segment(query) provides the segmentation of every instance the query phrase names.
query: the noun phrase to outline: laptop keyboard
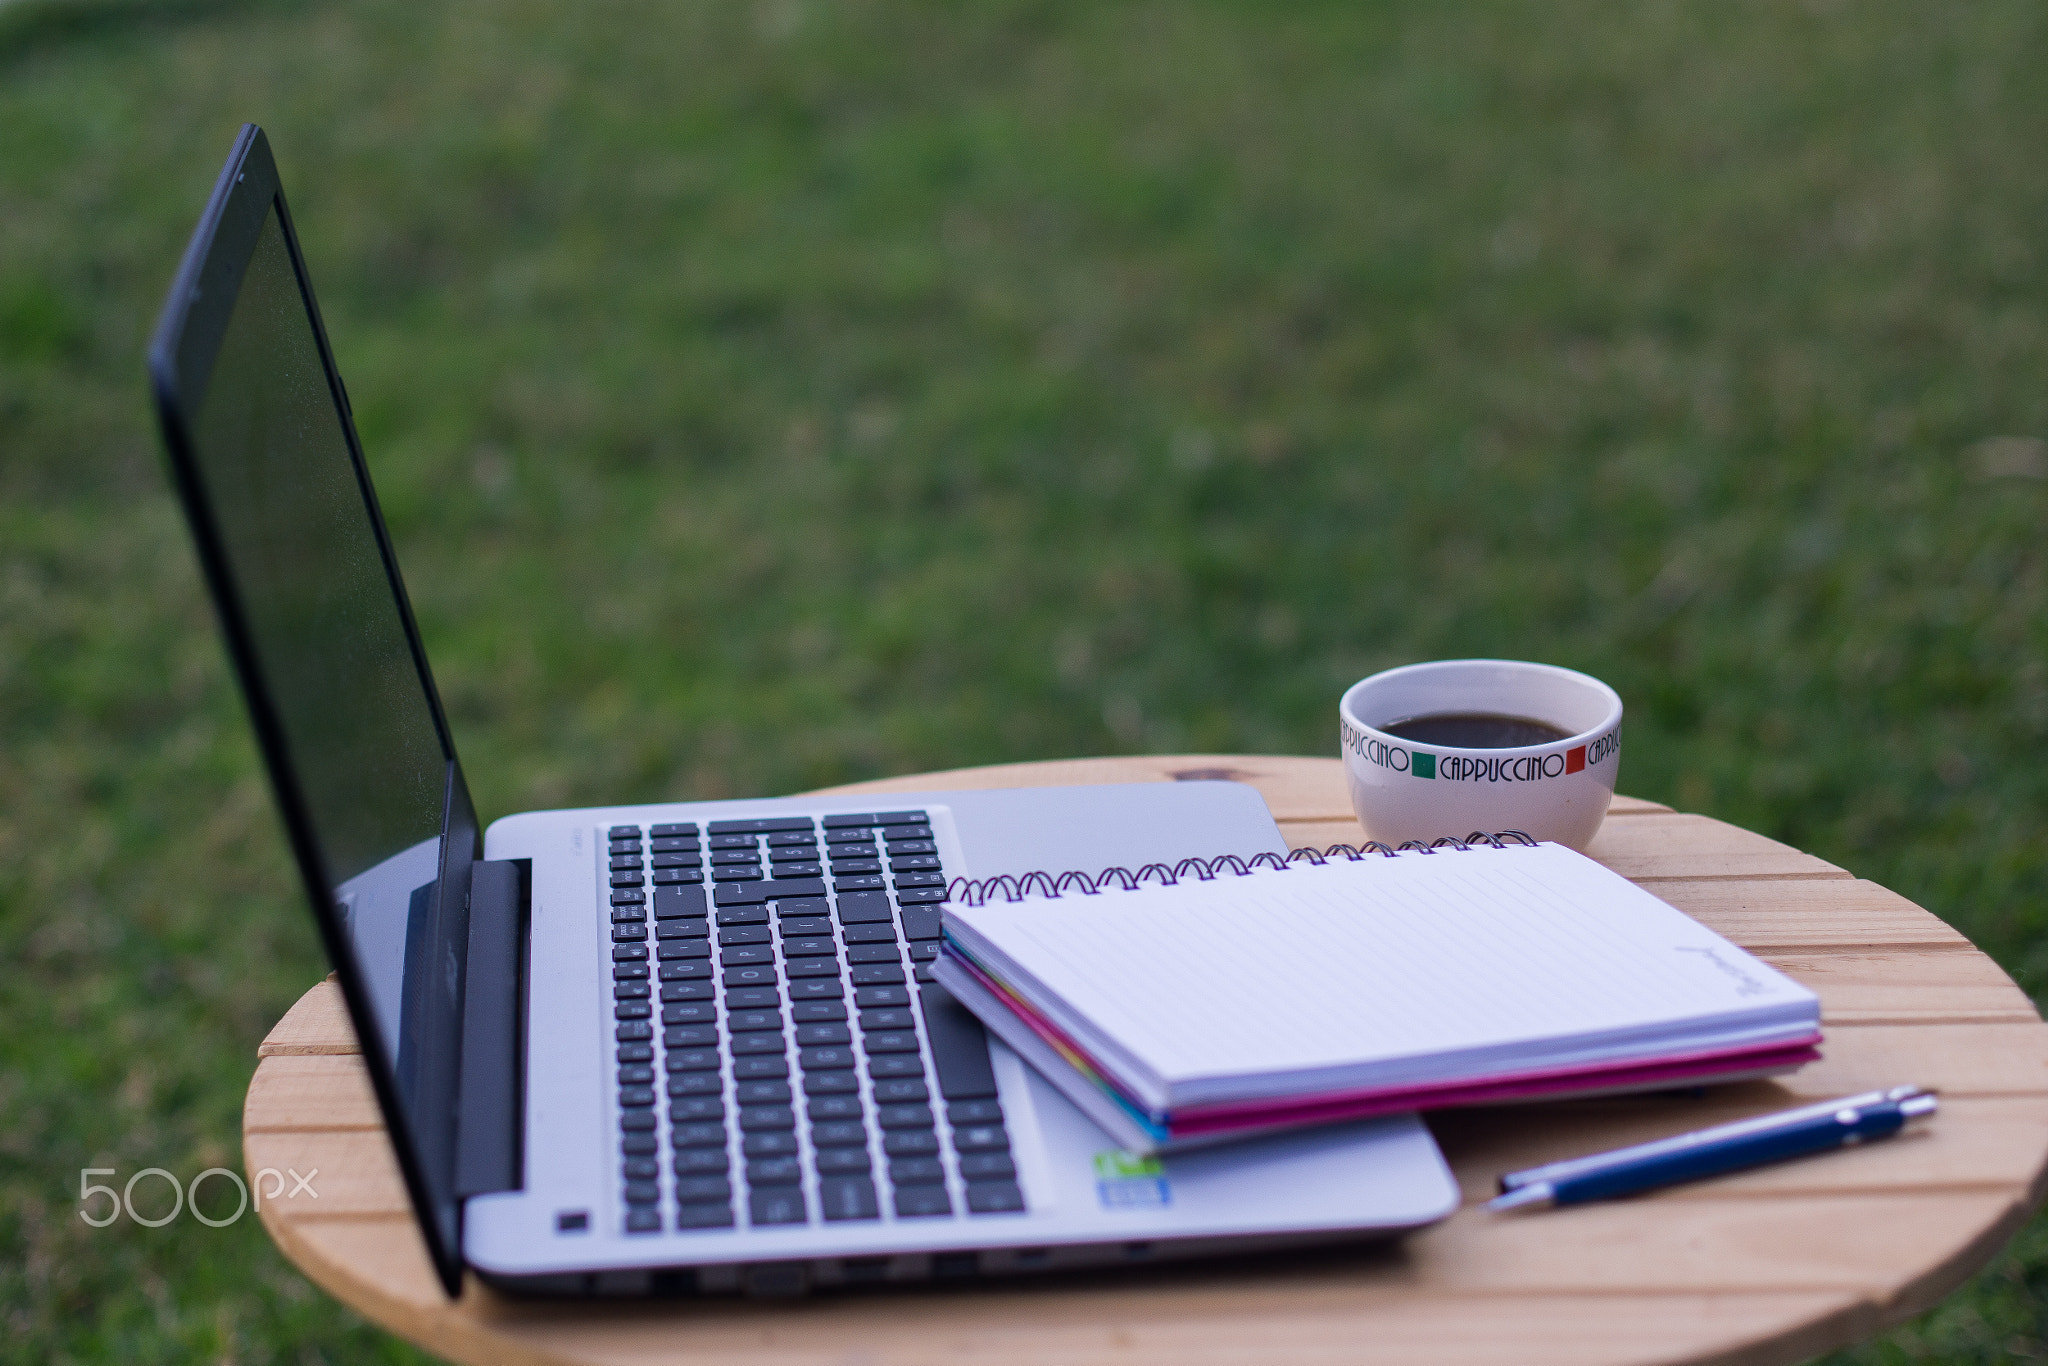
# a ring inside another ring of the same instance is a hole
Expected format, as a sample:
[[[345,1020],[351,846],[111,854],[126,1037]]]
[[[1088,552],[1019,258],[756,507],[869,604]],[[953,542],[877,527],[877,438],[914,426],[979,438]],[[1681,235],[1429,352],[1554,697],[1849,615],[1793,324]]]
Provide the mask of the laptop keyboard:
[[[881,1219],[924,1219],[1016,1213],[1024,1209],[981,1025],[932,981],[946,879],[925,811],[723,821],[611,827],[607,896],[611,926],[622,1190],[628,1232],[694,1231]]]

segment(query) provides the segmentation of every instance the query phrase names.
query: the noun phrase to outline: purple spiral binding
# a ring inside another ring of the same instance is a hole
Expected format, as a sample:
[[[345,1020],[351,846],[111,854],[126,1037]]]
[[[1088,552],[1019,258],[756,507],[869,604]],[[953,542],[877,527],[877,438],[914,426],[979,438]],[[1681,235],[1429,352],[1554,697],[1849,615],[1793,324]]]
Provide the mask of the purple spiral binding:
[[[1097,895],[1112,884],[1119,890],[1135,890],[1149,880],[1169,887],[1191,874],[1199,881],[1213,881],[1221,871],[1243,877],[1259,866],[1285,872],[1300,860],[1318,866],[1339,857],[1355,863],[1374,853],[1391,859],[1408,850],[1431,855],[1448,846],[1464,853],[1481,844],[1497,850],[1508,848],[1504,840],[1532,848],[1540,842],[1522,830],[1505,830],[1494,832],[1475,831],[1464,838],[1442,837],[1427,844],[1418,840],[1406,841],[1397,848],[1372,840],[1360,847],[1339,843],[1320,849],[1303,846],[1283,856],[1268,851],[1246,859],[1227,854],[1208,859],[1189,857],[1170,867],[1155,861],[1134,872],[1116,865],[1092,875],[1073,869],[1056,874],[1037,869],[1020,876],[1004,875],[982,880],[955,878],[947,886],[947,900],[970,906],[985,905],[999,892],[1007,902],[1023,901],[1035,887],[1044,897],[1061,898],[1071,886],[1085,895]]]

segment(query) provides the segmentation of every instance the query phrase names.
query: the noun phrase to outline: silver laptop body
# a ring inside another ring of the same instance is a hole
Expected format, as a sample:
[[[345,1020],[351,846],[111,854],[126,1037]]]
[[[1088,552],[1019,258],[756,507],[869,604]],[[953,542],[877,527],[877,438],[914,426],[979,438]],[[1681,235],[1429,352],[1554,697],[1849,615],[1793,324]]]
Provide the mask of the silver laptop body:
[[[723,801],[522,813],[480,828],[429,671],[263,134],[244,128],[187,252],[151,348],[151,371],[169,459],[323,939],[335,966],[427,1245],[450,1295],[465,1264],[501,1287],[541,1293],[794,1292],[817,1286],[1118,1263],[1395,1232],[1445,1217],[1459,1195],[1426,1130],[1408,1115],[1152,1159],[1126,1154],[930,980],[944,890],[951,879],[1286,850],[1256,791],[1220,782]]]

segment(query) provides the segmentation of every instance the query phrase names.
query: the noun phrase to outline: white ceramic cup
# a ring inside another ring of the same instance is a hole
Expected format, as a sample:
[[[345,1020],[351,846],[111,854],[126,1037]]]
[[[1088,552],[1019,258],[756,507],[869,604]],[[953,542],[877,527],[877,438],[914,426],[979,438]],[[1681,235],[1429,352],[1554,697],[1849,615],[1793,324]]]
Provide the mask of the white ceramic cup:
[[[1601,824],[1616,784],[1623,704],[1613,689],[1587,674],[1545,664],[1481,659],[1417,663],[1372,675],[1349,688],[1339,702],[1342,754],[1353,809],[1369,837],[1392,845],[1513,829],[1583,851]],[[1462,748],[1398,738],[1381,729],[1418,718],[1453,713],[1481,713],[1538,720],[1567,733],[1556,742],[1516,748]]]

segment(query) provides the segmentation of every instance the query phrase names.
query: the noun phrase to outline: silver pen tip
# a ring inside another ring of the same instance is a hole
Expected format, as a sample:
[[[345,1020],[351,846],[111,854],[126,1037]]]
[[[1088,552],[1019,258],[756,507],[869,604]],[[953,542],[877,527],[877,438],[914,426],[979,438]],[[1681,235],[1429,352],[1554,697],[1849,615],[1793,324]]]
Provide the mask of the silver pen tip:
[[[1538,1182],[1519,1187],[1486,1202],[1486,1208],[1495,1212],[1502,1212],[1535,1205],[1549,1205],[1555,1192],[1549,1183]]]

